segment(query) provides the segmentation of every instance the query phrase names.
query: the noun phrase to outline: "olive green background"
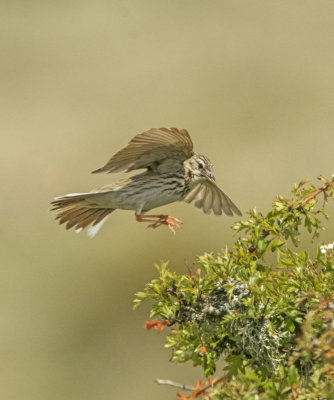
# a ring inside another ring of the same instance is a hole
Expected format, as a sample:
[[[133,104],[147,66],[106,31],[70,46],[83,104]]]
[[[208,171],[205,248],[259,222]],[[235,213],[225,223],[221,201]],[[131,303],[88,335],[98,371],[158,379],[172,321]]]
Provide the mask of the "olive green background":
[[[163,348],[165,333],[143,330],[148,308],[144,306],[135,312],[131,310],[134,293],[156,275],[154,263],[169,259],[171,269],[186,272],[184,259],[190,264],[205,251],[216,251],[233,243],[231,225],[236,218],[208,216],[191,205],[176,203],[157,210],[183,219],[184,228],[174,236],[165,227],[150,231],[142,224],[136,223],[132,212],[115,212],[93,241],[57,225],[48,209],[53,196],[89,190],[117,179],[122,175],[90,175],[90,171],[100,166],[136,134],[153,127],[188,128],[197,152],[207,155],[215,165],[217,181],[244,212],[256,205],[261,211],[268,211],[275,194],[287,195],[293,184],[304,178],[315,180],[320,173],[333,174],[334,128],[334,1],[149,0],[135,1],[16,1],[0,2],[0,37],[1,191],[0,398],[8,400],[174,399],[176,390],[156,385],[153,381],[157,377],[192,383],[202,378],[201,371],[188,365],[176,366],[169,362],[170,352]],[[333,223],[332,219],[322,238],[323,242],[333,241]],[[327,209],[334,216],[333,204]]]

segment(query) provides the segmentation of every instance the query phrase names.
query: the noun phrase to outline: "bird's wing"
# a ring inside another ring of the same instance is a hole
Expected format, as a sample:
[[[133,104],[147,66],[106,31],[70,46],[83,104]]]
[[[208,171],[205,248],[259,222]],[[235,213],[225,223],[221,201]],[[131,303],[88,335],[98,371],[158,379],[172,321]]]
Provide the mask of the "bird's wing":
[[[193,144],[188,132],[184,129],[179,130],[176,128],[167,129],[163,128],[158,129],[154,128],[137,135],[130,141],[128,145],[117,153],[102,167],[92,172],[94,173],[107,172],[129,171],[142,168],[148,168],[158,164],[167,158],[183,161],[193,155]]]
[[[230,198],[213,182],[209,181],[205,181],[198,184],[185,196],[184,201],[188,203],[194,201],[195,207],[202,208],[205,213],[209,214],[212,208],[215,215],[221,215],[223,210],[226,215],[232,216],[234,213],[240,216],[243,214],[240,211]]]

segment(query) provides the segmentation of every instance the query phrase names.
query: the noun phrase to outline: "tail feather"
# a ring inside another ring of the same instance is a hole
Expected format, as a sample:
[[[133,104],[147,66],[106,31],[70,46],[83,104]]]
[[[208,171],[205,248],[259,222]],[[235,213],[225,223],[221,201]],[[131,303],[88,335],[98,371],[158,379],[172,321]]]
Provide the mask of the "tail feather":
[[[107,217],[110,213],[110,209],[104,209],[104,212],[101,213],[97,219],[93,222],[92,226],[96,226],[98,224]]]
[[[65,211],[61,212],[63,213],[56,216],[56,219],[60,219],[59,223],[63,223],[67,220],[71,220],[71,223],[74,223],[74,225],[69,226],[69,228],[75,225],[76,222],[78,222],[78,218],[88,211],[87,210],[86,208],[72,209],[68,211],[63,210]]]
[[[101,210],[97,209],[89,209],[81,216],[80,217],[75,225],[75,228],[84,228],[92,223],[95,219],[97,215],[99,215]]]
[[[55,198],[52,203],[53,207],[51,210],[56,212],[56,219],[59,220],[59,224],[66,224],[66,229],[75,228],[75,230],[80,231],[90,225],[92,229],[89,233],[90,238],[94,236],[110,214],[115,210],[112,208],[104,208],[95,203],[94,198],[95,193],[73,194]]]
[[[93,238],[105,222],[109,217],[110,215],[110,213],[106,215],[103,218],[98,221],[96,220],[88,229],[88,236],[91,238]]]

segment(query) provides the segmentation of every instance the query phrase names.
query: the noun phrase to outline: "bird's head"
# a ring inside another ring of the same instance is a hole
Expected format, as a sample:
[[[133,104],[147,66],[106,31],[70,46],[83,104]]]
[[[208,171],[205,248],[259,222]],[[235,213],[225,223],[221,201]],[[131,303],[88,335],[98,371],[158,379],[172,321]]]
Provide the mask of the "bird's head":
[[[214,170],[213,165],[208,158],[202,155],[195,154],[191,158],[187,159],[184,163],[185,168],[189,169],[194,181],[198,182],[206,180],[215,181]]]

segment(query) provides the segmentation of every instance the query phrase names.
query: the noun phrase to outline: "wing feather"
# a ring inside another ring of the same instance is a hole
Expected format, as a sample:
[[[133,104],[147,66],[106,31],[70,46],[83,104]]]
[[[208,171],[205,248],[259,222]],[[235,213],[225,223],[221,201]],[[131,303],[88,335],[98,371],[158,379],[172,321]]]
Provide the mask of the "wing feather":
[[[202,208],[207,191],[208,190],[207,185],[203,184],[202,184],[199,192],[195,199],[195,201],[194,205],[199,208]]]
[[[211,211],[213,201],[213,197],[214,191],[212,190],[208,187],[206,193],[205,198],[204,196],[203,209],[204,213],[209,214]]]
[[[188,132],[184,129],[170,128],[171,129],[161,128],[159,129],[154,128],[137,135],[130,141],[128,145],[117,153],[102,167],[93,171],[93,173],[106,172],[113,172],[124,171],[128,172],[135,169],[145,168],[149,168],[162,161],[167,158],[175,159],[181,161],[185,160],[193,155],[193,144]]]
[[[198,184],[185,196],[184,201],[188,203],[192,202],[197,195],[201,188],[201,186],[202,185]]]
[[[239,216],[243,216],[241,212],[231,199],[219,188],[217,186],[217,188],[221,195],[221,200],[223,205],[224,202],[226,204],[226,208],[228,207],[231,213],[232,216],[234,213]],[[233,210],[233,213],[232,212]]]
[[[205,181],[197,185],[185,196],[184,201],[188,203],[195,201],[194,205],[199,208],[203,208],[203,211],[208,214],[212,209],[215,215],[221,215],[223,210],[226,215],[231,216],[234,214],[241,216],[242,214],[240,211],[230,198],[213,182],[209,181]]]
[[[215,190],[212,192],[214,193],[212,207],[213,211],[215,215],[220,215],[222,214],[222,210],[220,197],[217,191]]]

